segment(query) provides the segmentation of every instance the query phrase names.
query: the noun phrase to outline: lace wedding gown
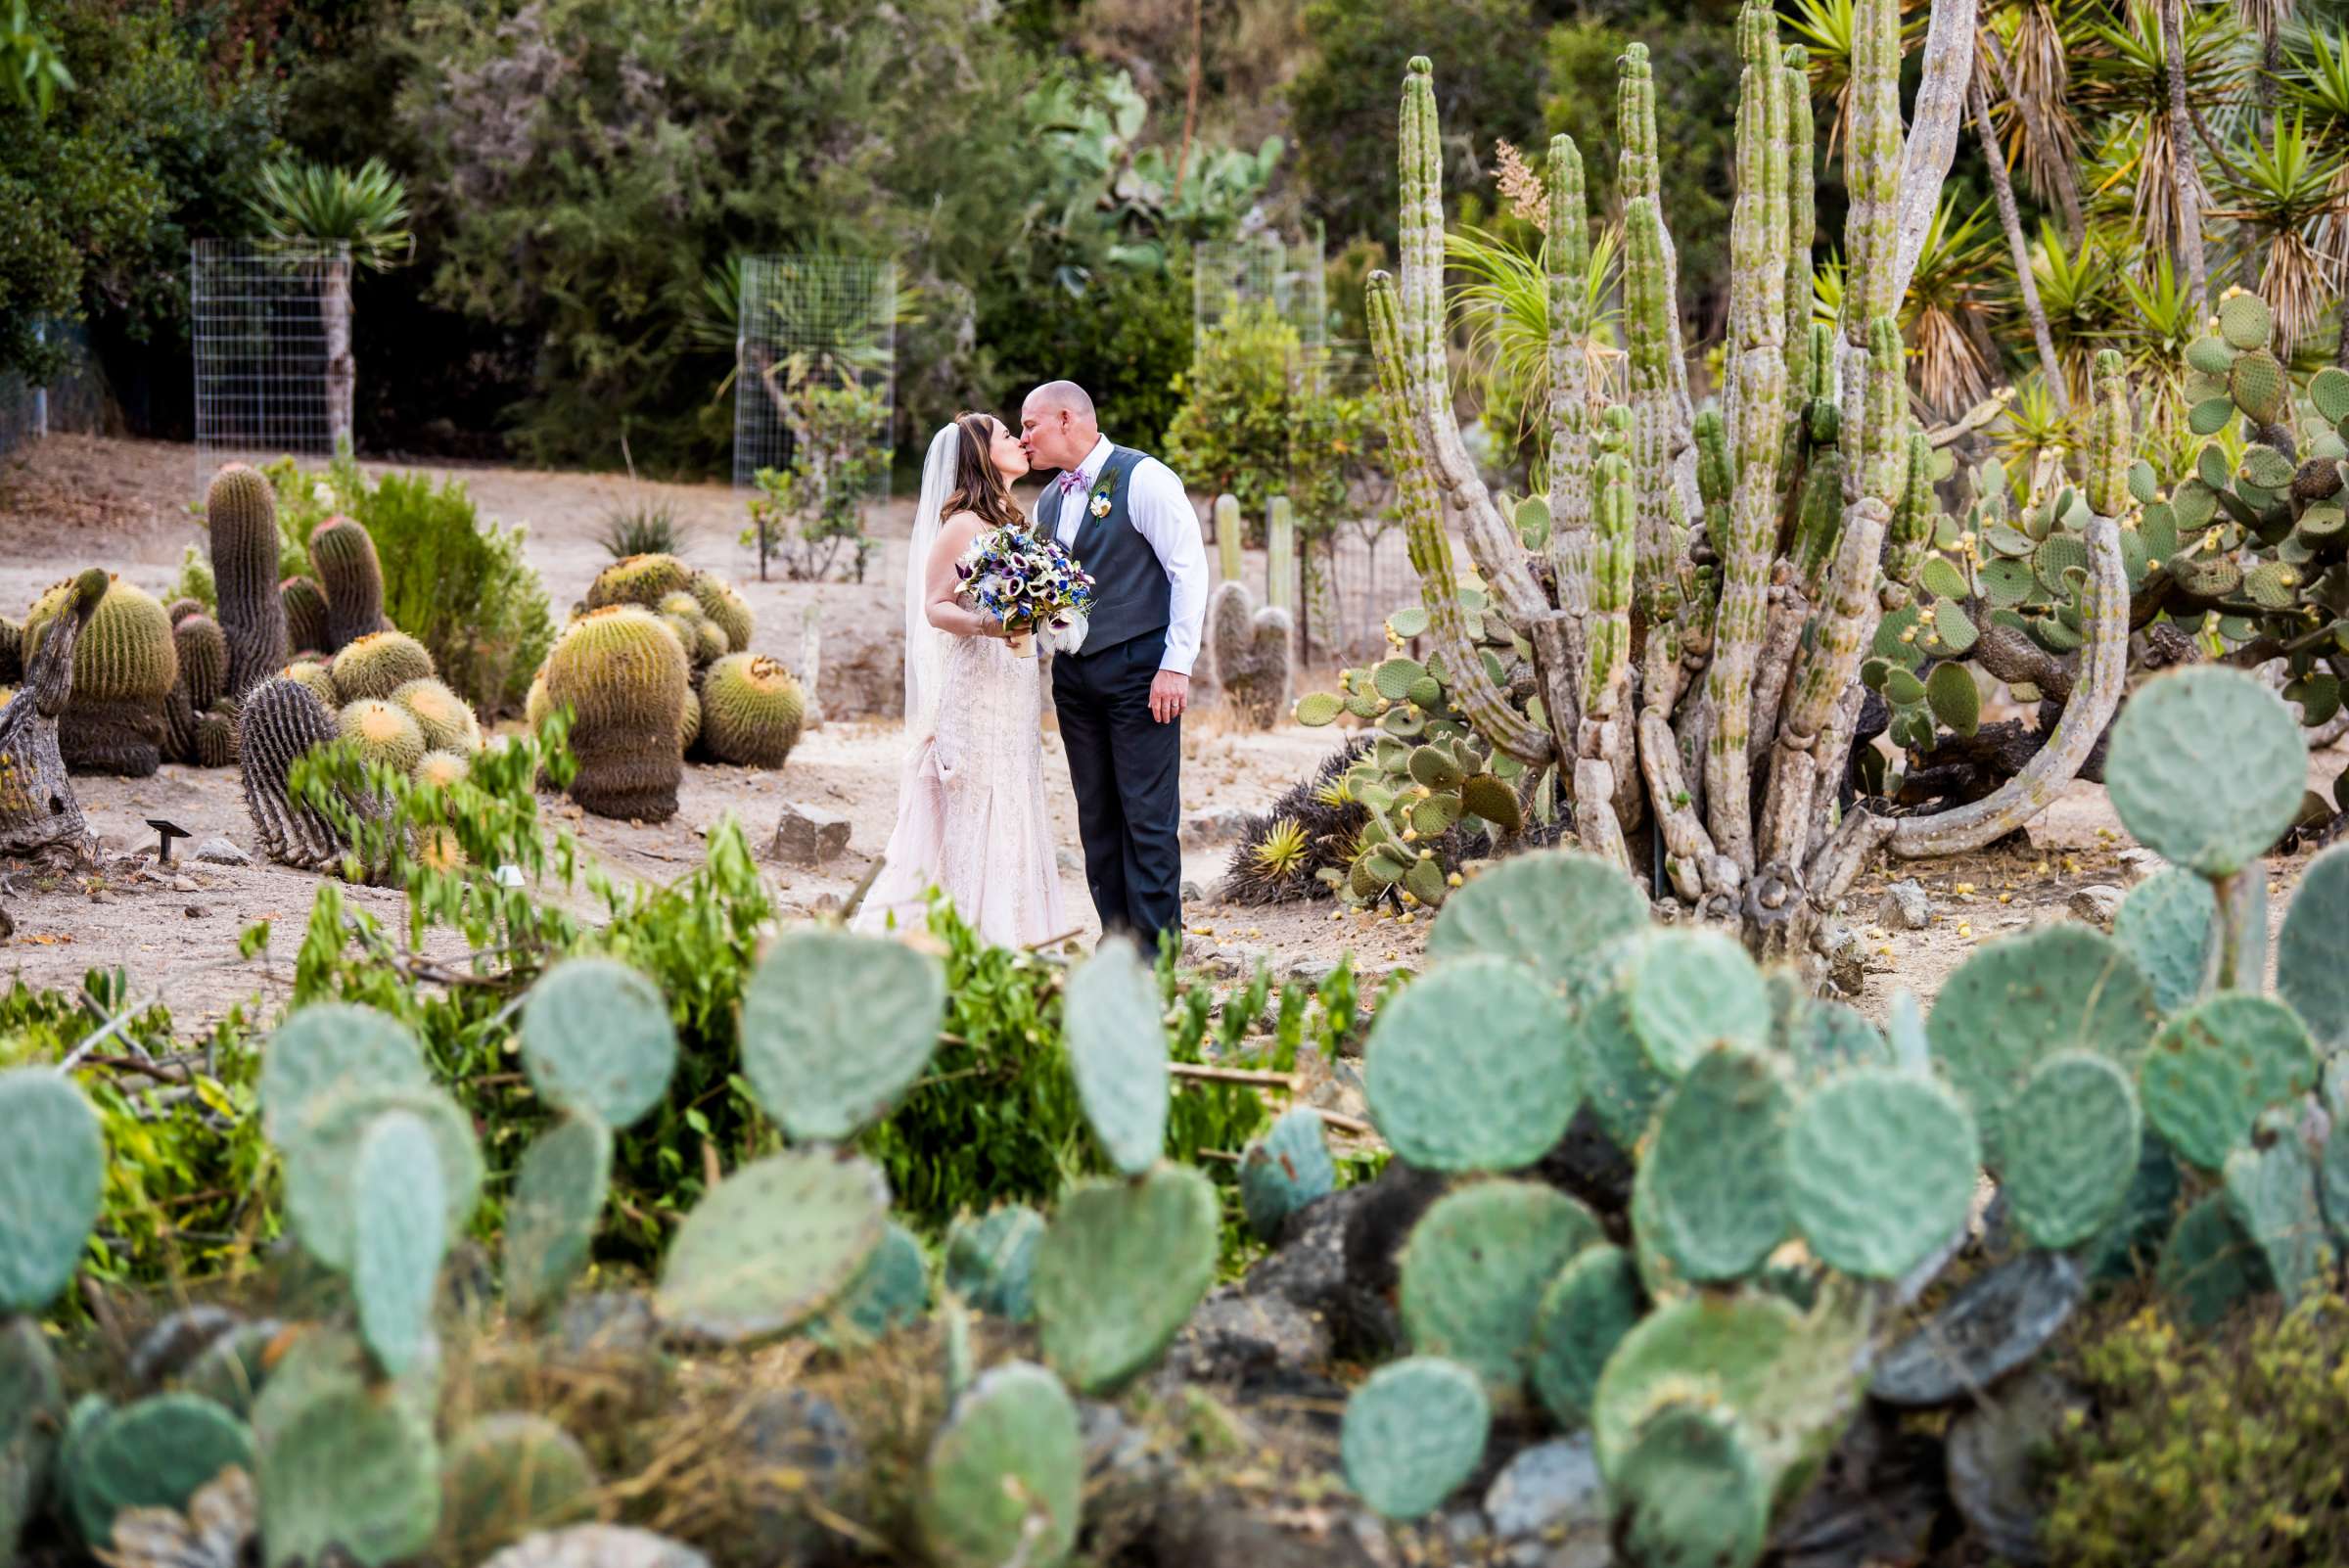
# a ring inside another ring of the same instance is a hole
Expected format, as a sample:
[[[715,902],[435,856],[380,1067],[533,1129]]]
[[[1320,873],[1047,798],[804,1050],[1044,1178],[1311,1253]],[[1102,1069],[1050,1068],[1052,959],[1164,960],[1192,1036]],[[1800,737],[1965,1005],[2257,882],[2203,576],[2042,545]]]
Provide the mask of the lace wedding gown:
[[[897,930],[919,929],[927,919],[924,895],[933,884],[944,889],[960,916],[993,945],[1022,947],[1064,935],[1069,930],[1048,822],[1040,742],[1041,692],[1038,662],[997,637],[956,636],[945,656],[934,734],[918,744],[905,761],[897,824],[884,853],[885,863],[859,908],[852,929],[882,933],[894,914]]]

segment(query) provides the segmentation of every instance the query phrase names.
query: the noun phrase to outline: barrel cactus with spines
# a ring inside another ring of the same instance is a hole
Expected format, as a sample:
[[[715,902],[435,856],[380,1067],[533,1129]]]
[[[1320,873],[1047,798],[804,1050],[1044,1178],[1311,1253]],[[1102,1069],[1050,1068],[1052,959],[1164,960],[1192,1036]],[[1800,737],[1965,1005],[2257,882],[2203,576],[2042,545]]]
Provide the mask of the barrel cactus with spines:
[[[362,634],[343,646],[333,657],[331,668],[338,692],[345,703],[363,698],[390,699],[396,690],[412,681],[435,679],[436,670],[431,655],[418,640],[394,629]]]
[[[619,605],[635,605],[653,610],[669,594],[689,588],[693,575],[676,557],[664,553],[647,553],[624,558],[604,569],[592,581],[585,596],[585,607],[590,610]]]
[[[384,592],[382,570],[371,535],[361,524],[345,516],[328,519],[312,533],[308,547],[313,570],[325,598],[325,640],[319,651],[337,654],[359,639],[391,628],[383,611]]]
[[[684,695],[680,720],[679,748],[681,755],[691,755],[699,740],[702,729],[702,706],[699,694],[689,685]],[[531,695],[544,708],[544,682],[534,681],[530,689]],[[537,719],[535,715],[527,715],[526,721],[535,730]]]
[[[170,628],[175,657],[177,688],[193,711],[200,713],[210,709],[227,693],[228,654],[226,639],[218,623],[207,615],[198,614],[181,619]]]
[[[765,768],[782,767],[798,742],[805,716],[805,694],[799,682],[782,665],[761,655],[730,654],[712,664],[700,687],[701,727],[699,741],[701,749],[719,761]]]
[[[400,707],[383,699],[364,698],[345,705],[337,716],[340,736],[353,743],[362,761],[385,766],[403,776],[412,773],[428,749],[426,739],[412,715]]]
[[[428,750],[416,764],[413,775],[418,783],[444,789],[452,788],[466,778],[470,771],[470,761],[467,756],[449,750]]]
[[[204,511],[218,600],[218,618],[229,646],[228,693],[240,697],[283,668],[290,656],[285,606],[278,590],[279,537],[274,491],[268,480],[256,469],[234,462],[218,471],[208,487]]]
[[[429,677],[403,683],[392,692],[390,700],[413,716],[425,738],[427,749],[465,753],[480,750],[483,743],[480,722],[471,706],[439,680]]]
[[[283,677],[293,680],[306,688],[331,709],[340,709],[345,699],[335,682],[329,665],[315,660],[299,660],[290,664],[280,672]]]
[[[306,869],[323,869],[335,864],[348,850],[325,815],[294,795],[291,783],[292,764],[300,757],[341,737],[337,715],[307,686],[293,678],[281,677],[262,682],[247,694],[240,709],[236,748],[247,807],[262,853],[281,862]]]
[[[71,690],[58,728],[60,751],[70,771],[140,777],[153,773],[161,761],[165,701],[177,681],[177,658],[172,627],[160,600],[115,576],[73,647]],[[26,640],[34,648],[57,615],[67,612],[71,597],[52,590],[27,618]]]
[[[546,689],[548,703],[570,706],[574,717],[569,741],[579,765],[569,790],[575,802],[599,815],[659,822],[674,814],[682,764],[679,738],[690,667],[671,632],[650,612],[631,606],[614,606],[590,612],[563,631],[548,659]]]
[[[289,646],[294,653],[329,654],[334,651],[329,639],[327,598],[318,582],[309,576],[299,574],[282,578],[279,590],[287,618]]]
[[[715,574],[697,569],[689,576],[687,587],[703,614],[724,631],[731,652],[748,652],[755,627],[755,618],[750,606],[738,590]]]

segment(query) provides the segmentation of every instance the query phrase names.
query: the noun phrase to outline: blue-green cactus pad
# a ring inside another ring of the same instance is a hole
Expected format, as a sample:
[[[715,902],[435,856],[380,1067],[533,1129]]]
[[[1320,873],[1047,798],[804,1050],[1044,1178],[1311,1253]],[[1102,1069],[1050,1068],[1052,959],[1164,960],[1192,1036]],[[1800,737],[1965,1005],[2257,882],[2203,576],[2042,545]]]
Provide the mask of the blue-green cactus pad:
[[[1647,929],[1648,901],[1619,868],[1604,859],[1576,851],[1548,850],[1511,857],[1486,871],[1446,899],[1427,942],[1430,961],[1483,953],[1518,960],[1548,985],[1572,992],[1585,977],[1590,958],[1610,941]]]
[[[2172,1019],[2157,1036],[2141,1069],[2140,1091],[2146,1116],[2183,1159],[2206,1171],[2219,1171],[2233,1148],[2248,1139],[2259,1113],[2314,1087],[2318,1063],[2307,1029],[2290,1009],[2265,996],[2224,992]]]
[[[2277,993],[2299,1014],[2322,1050],[2329,1054],[2349,1045],[2349,962],[2344,962],[2344,933],[2349,933],[2349,843],[2330,848],[2310,862],[2296,890],[2277,938]]]
[[[2056,924],[2001,940],[1975,952],[1950,974],[1926,1022],[1935,1061],[1972,1108],[1987,1158],[1999,1165],[2004,1112],[2041,1062],[2055,1051],[2076,1047],[2099,1052],[2133,1072],[2158,1023],[2150,985],[2118,945],[2101,934],[2080,925]]]
[[[1155,977],[1128,940],[1113,937],[1071,975],[1065,1010],[1067,1052],[1084,1115],[1114,1170],[1136,1176],[1155,1165],[1164,1148],[1170,1098],[1168,1051],[1161,997]]]
[[[1771,1387],[1804,1320],[1790,1305],[1771,1295],[1695,1295],[1669,1302],[1643,1317],[1621,1342],[1602,1372],[1591,1407],[1591,1427],[1595,1453],[1603,1473],[1613,1476],[1635,1441],[1639,1427],[1655,1409],[1678,1399],[1702,1398],[1743,1415],[1771,1403]]]
[[[2226,1158],[2221,1193],[2240,1228],[2262,1252],[2270,1278],[2289,1308],[2326,1276],[2334,1258],[2319,1202],[2319,1170],[2303,1142],[2294,1135],[2273,1137],[2264,1147],[2237,1147]]]
[[[1415,1355],[1388,1363],[1370,1375],[1348,1399],[1341,1433],[1341,1457],[1349,1485],[1367,1506],[1385,1518],[1413,1521],[1434,1511],[1472,1475],[1482,1461],[1490,1432],[1491,1410],[1482,1383],[1471,1368],[1436,1356]]]
[[[111,1546],[115,1517],[124,1509],[142,1507],[183,1508],[194,1493],[231,1465],[251,1470],[254,1461],[252,1435],[246,1424],[214,1402],[193,1394],[166,1392],[104,1413],[88,1426],[73,1447],[71,1462],[62,1477],[75,1525],[84,1542],[94,1546]]]
[[[790,931],[775,939],[746,985],[741,1011],[743,1069],[760,1104],[794,1140],[843,1141],[885,1114],[918,1078],[931,1058],[944,1015],[946,992],[944,968],[935,957],[883,937],[813,928]]]
[[[607,1199],[613,1148],[611,1130],[590,1115],[574,1115],[546,1129],[523,1153],[508,1208],[504,1254],[504,1274],[509,1308],[519,1314],[532,1314],[554,1302],[588,1262],[595,1229]]]
[[[1081,1394],[1097,1395],[1116,1390],[1147,1367],[1173,1339],[1213,1283],[1220,1239],[1220,1205],[1213,1184],[1194,1168],[1167,1164],[1134,1180],[1085,1182],[1067,1193],[1037,1247],[1033,1285],[1044,1360]]]
[[[2213,877],[2232,875],[2270,849],[2296,818],[2304,790],[2306,751],[2298,723],[2281,697],[2245,671],[2202,665],[2157,674],[2133,693],[2112,725],[2104,771],[2107,793],[2124,825],[2140,842],[2180,866]]]
[[[425,1089],[432,1086],[431,1074],[415,1036],[405,1025],[372,1007],[343,1002],[315,1002],[294,1011],[275,1029],[262,1052],[258,1091],[264,1136],[283,1145],[312,1119],[323,1102],[367,1089]]]
[[[1533,1164],[1557,1144],[1583,1099],[1581,1060],[1570,1044],[1568,1008],[1523,967],[1497,956],[1473,956],[1443,963],[1380,1007],[1364,1052],[1363,1078],[1370,1117],[1397,1155],[1413,1167],[1445,1172],[1515,1170]]]
[[[2013,1222],[2030,1245],[2052,1249],[2069,1248],[2097,1234],[2115,1219],[2138,1172],[2142,1139],[2142,1117],[2129,1077],[2109,1059],[2092,1052],[2065,1050],[2045,1060],[2008,1109],[2002,1183]]]
[[[440,1499],[438,1456],[430,1424],[392,1385],[369,1391],[351,1382],[291,1394],[299,1384],[272,1377],[255,1412],[260,1539],[268,1568],[318,1562],[334,1547],[366,1568],[373,1568],[417,1555],[429,1545],[438,1525]]]
[[[1771,1485],[1733,1422],[1698,1404],[1675,1402],[1662,1406],[1641,1425],[1634,1443],[1609,1478],[1609,1492],[1615,1502],[1615,1532],[1624,1560],[1652,1568],[1748,1568],[1760,1558],[1768,1534]]]
[[[893,1329],[915,1319],[929,1305],[928,1263],[916,1238],[893,1221],[857,1274],[834,1305],[806,1325],[806,1332],[820,1344],[837,1345],[880,1338]]]
[[[448,1241],[446,1193],[434,1134],[427,1123],[409,1113],[393,1110],[369,1122],[358,1149],[352,1190],[354,1210],[351,1276],[360,1333],[379,1363],[394,1375],[411,1367],[431,1351],[433,1309]]]
[[[2193,1326],[2206,1329],[2222,1321],[2238,1303],[2276,1287],[2266,1258],[2255,1238],[2248,1234],[2222,1193],[2212,1193],[2182,1215],[2157,1265],[2156,1279],[2165,1298]]]
[[[1823,998],[1805,998],[1789,1020],[1784,1034],[1785,1047],[1792,1057],[1798,1075],[1805,1084],[1816,1084],[1848,1069],[1862,1067],[1892,1067],[1898,1065],[1884,1034],[1854,1008],[1842,1002]]]
[[[981,1311],[1016,1323],[1034,1317],[1033,1275],[1036,1251],[1045,1227],[1040,1215],[1024,1204],[997,1207],[976,1221],[957,1222],[950,1229],[946,1244],[945,1274],[947,1288]]]
[[[1734,1279],[1750,1272],[1787,1236],[1789,1222],[1783,1185],[1782,1150],[1791,1103],[1784,1069],[1771,1055],[1724,1045],[1699,1058],[1664,1102],[1635,1180],[1632,1213],[1644,1269],[1653,1284],[1658,1264],[1668,1277],[1697,1282]]]
[[[2149,980],[2158,1008],[2165,1014],[2188,1007],[2201,992],[2210,962],[2217,913],[2216,898],[2207,879],[2184,868],[2166,867],[2129,892],[2113,920],[2112,936]]]
[[[531,987],[526,1000],[519,1033],[524,1063],[540,1097],[565,1110],[589,1112],[612,1128],[625,1128],[654,1107],[665,1094],[674,1067],[677,1044],[666,998],[652,982],[629,965],[605,957],[580,957],[559,963]]]
[[[2318,1183],[2322,1209],[2336,1242],[2349,1248],[2349,1120],[2336,1115],[2318,1165]]]
[[[2143,1133],[2134,1176],[2113,1220],[2081,1253],[2092,1281],[2101,1283],[2137,1278],[2149,1272],[2174,1223],[2182,1181],[2179,1164],[2162,1138],[2148,1128]]]
[[[552,1529],[592,1516],[597,1479],[591,1461],[576,1440],[557,1423],[533,1412],[492,1412],[473,1422],[446,1448],[441,1466],[443,1504],[442,1536],[456,1561],[479,1562],[495,1550],[535,1531]]]
[[[53,1446],[52,1425],[64,1411],[62,1378],[41,1327],[29,1315],[0,1315],[0,1561],[13,1561],[20,1535],[45,1495]]]
[[[1490,1180],[1459,1187],[1435,1201],[1415,1224],[1400,1256],[1399,1303],[1410,1344],[1416,1352],[1452,1359],[1478,1371],[1497,1401],[1511,1401],[1525,1379],[1542,1294],[1569,1259],[1604,1237],[1600,1224],[1581,1203],[1554,1188],[1527,1181]]]
[[[1263,1135],[1251,1141],[1241,1156],[1240,1186],[1243,1211],[1253,1231],[1264,1241],[1275,1241],[1289,1215],[1335,1189],[1337,1169],[1328,1149],[1322,1118],[1309,1106],[1293,1106],[1278,1116]]]
[[[1783,1188],[1791,1215],[1815,1255],[1831,1267],[1863,1278],[1893,1279],[1905,1275],[1963,1228],[1979,1173],[1980,1150],[1973,1123],[1957,1096],[1933,1079],[1887,1068],[1848,1071],[1805,1095],[1794,1110],[1783,1139]]]
[[[306,1250],[327,1267],[346,1272],[352,1268],[357,1162],[354,1157],[369,1125],[381,1116],[403,1111],[419,1119],[430,1131],[439,1163],[448,1234],[461,1234],[478,1199],[483,1170],[470,1120],[447,1094],[438,1089],[365,1089],[313,1102],[304,1123],[285,1142],[287,1215]]]
[[[1737,943],[1718,930],[1658,930],[1642,945],[1629,983],[1632,1027],[1653,1065],[1669,1079],[1680,1080],[1709,1049],[1723,1042],[1759,1047],[1770,1039],[1772,1008],[1761,973]]]
[[[708,1192],[680,1226],[665,1261],[654,1303],[662,1318],[716,1340],[735,1341],[789,1329],[827,1305],[853,1279],[886,1229],[890,1193],[880,1168],[860,1158],[845,1159],[826,1149],[791,1150],[740,1168]]]
[[[27,1067],[0,1073],[0,1314],[40,1312],[69,1282],[99,1214],[105,1178],[105,1145],[98,1118],[76,1086],[48,1068]]]
[[[1645,934],[1620,939],[1592,958],[1589,971],[1593,991],[1575,1004],[1570,1030],[1571,1048],[1585,1063],[1585,1093],[1595,1117],[1610,1139],[1629,1152],[1644,1134],[1672,1082],[1652,1063],[1633,1028],[1628,974],[1646,939]]]
[[[1633,1255],[1613,1245],[1595,1244],[1573,1257],[1543,1292],[1537,1313],[1531,1367],[1533,1384],[1544,1407],[1563,1429],[1573,1430],[1588,1424],[1601,1370],[1619,1343],[1638,1320],[1646,1305]]]
[[[1068,1558],[1078,1535],[1084,1469],[1083,1450],[1076,1407],[1059,1382],[1041,1367],[1016,1360],[988,1370],[963,1396],[933,1441],[915,1506],[927,1558],[939,1568],[998,1568],[1013,1561],[1053,1568]]]

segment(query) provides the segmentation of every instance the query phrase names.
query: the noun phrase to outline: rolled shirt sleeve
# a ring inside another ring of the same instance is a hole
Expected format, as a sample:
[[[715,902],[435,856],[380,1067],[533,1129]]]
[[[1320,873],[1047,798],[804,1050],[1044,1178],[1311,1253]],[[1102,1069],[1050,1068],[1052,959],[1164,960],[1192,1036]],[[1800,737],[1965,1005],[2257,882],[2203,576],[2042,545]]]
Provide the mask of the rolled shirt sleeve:
[[[1190,675],[1201,643],[1209,585],[1209,572],[1200,522],[1178,478],[1162,461],[1146,457],[1132,471],[1128,507],[1129,519],[1153,548],[1171,582],[1167,646],[1160,665],[1163,669]]]

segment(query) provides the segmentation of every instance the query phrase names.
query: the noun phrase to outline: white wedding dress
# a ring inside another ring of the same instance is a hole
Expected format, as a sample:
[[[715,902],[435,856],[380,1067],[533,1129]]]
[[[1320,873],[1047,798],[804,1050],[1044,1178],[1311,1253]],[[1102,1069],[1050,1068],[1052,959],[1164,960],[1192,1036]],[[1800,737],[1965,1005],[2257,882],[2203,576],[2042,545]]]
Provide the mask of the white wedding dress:
[[[1014,947],[1040,944],[1069,933],[1048,815],[1041,759],[1039,660],[1019,654],[1004,638],[948,634],[931,626],[922,611],[921,579],[940,520],[936,515],[957,432],[950,424],[934,439],[908,566],[906,723],[910,743],[903,766],[896,824],[883,854],[884,861],[852,925],[858,931],[924,929],[928,889],[943,888],[960,917],[991,945]]]

